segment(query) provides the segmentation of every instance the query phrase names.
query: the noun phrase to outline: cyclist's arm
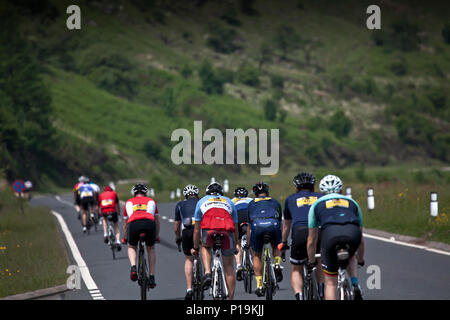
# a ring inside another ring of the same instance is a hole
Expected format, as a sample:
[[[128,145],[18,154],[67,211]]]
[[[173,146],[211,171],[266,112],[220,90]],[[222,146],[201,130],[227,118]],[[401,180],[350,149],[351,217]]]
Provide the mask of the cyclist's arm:
[[[200,246],[200,223],[196,223],[194,227],[193,242],[193,248],[199,248]]]
[[[124,221],[123,222],[123,237],[124,239],[128,239],[128,225],[127,221],[128,217],[127,210],[127,204],[129,203],[126,203],[124,207],[123,216]]]
[[[292,217],[289,209],[288,202],[288,197],[285,202],[284,210],[283,214],[284,218],[284,222],[282,232],[282,242],[286,242],[289,236],[291,227],[292,225]]]
[[[317,244],[318,232],[318,228],[309,228],[307,244],[308,260],[311,264],[312,263],[315,261],[315,256]]]
[[[174,234],[175,232],[176,239],[180,239],[181,237],[181,215],[179,205],[177,204],[175,211]]]
[[[362,262],[364,259],[364,253],[365,249],[363,233],[363,229],[361,226],[361,240],[360,245],[357,251],[357,256],[358,262]]]

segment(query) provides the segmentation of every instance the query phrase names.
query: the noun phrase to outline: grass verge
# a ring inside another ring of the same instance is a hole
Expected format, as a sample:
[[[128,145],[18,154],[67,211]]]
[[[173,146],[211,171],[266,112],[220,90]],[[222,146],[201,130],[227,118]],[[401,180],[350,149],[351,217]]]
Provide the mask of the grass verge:
[[[10,190],[0,191],[0,297],[8,296],[64,284],[68,276],[65,272],[68,265],[68,259],[64,250],[64,246],[58,232],[55,219],[47,208],[31,207],[24,201],[24,207],[25,215],[22,215],[18,200]]]

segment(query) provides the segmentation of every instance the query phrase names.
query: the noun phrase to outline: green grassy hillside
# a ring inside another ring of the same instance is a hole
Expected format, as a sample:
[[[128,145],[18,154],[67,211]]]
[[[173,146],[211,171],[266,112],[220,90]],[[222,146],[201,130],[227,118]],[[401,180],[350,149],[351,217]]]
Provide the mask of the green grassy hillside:
[[[39,149],[14,144],[14,137],[2,131],[0,149],[8,151],[0,159],[7,177],[31,175],[45,186],[67,184],[82,173],[103,181],[131,176],[156,177],[169,189],[180,178],[228,174],[256,175],[260,166],[173,165],[170,155],[175,142],[169,141],[172,130],[185,127],[192,132],[193,120],[202,120],[204,131],[208,128],[280,128],[280,163],[284,171],[304,166],[339,168],[358,166],[416,164],[420,166],[438,166],[450,160],[450,122],[449,94],[450,46],[448,42],[448,5],[437,1],[411,1],[381,2],[382,30],[372,31],[365,28],[367,1],[203,1],[78,1],[82,15],[82,30],[68,30],[66,9],[71,1],[25,0],[2,2],[4,48],[8,34],[20,35],[26,45],[28,54],[39,66],[39,81],[48,90],[49,100],[37,106],[47,105],[53,140]],[[16,161],[24,151],[33,155],[40,166],[18,165]],[[4,69],[1,74],[3,81],[21,87]],[[8,57],[24,52],[23,48],[9,46]],[[15,100],[1,105],[14,110]],[[8,63],[14,66],[16,62],[11,58]],[[13,94],[4,91],[6,99]]]

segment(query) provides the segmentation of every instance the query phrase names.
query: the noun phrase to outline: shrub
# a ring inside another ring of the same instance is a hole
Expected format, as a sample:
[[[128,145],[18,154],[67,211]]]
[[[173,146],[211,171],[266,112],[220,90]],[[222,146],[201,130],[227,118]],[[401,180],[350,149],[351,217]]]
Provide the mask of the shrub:
[[[407,67],[406,62],[404,59],[399,59],[390,64],[389,68],[392,73],[398,76],[402,76],[406,75],[407,71]]]
[[[272,87],[275,88],[283,89],[284,85],[284,78],[282,76],[276,75],[272,75],[270,76]]]
[[[260,85],[259,75],[259,71],[255,68],[249,64],[245,63],[246,64],[241,65],[237,73],[237,80],[242,83],[250,86],[257,87]]]
[[[270,121],[274,121],[276,119],[277,111],[277,102],[273,99],[267,99],[264,103],[264,114],[266,119]]]
[[[159,159],[160,156],[162,151],[162,146],[157,142],[149,140],[146,140],[143,146],[143,150],[146,156],[150,159]]]
[[[202,90],[209,94],[222,94],[223,92],[224,79],[218,75],[209,62],[205,61],[201,66],[199,70],[199,76],[201,80],[202,86]]]
[[[329,130],[333,132],[334,132],[337,137],[344,137],[348,136],[352,128],[352,122],[345,114],[342,110],[337,110],[332,116],[329,121],[328,126]]]
[[[242,24],[238,18],[237,20],[237,15],[238,13],[234,5],[230,5],[220,17],[223,20],[229,24],[233,26],[241,26]]]
[[[220,24],[210,23],[208,27],[210,34],[207,40],[207,45],[217,52],[226,54],[231,53],[238,49],[238,46],[234,42],[236,38],[237,34],[235,30],[222,27]]]
[[[446,105],[446,96],[443,91],[442,91],[438,89],[435,89],[430,92],[427,95],[428,98],[436,109],[444,109],[444,108]]]
[[[190,65],[186,63],[187,64],[184,64],[180,71],[180,73],[184,78],[188,78],[192,75],[193,71]]]

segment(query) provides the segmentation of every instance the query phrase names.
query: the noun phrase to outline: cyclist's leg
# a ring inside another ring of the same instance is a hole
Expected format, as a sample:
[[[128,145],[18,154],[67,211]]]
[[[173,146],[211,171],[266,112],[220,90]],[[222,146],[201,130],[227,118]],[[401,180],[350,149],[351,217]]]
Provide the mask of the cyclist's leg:
[[[337,291],[338,269],[339,269],[337,259],[336,253],[335,249],[340,240],[340,233],[339,226],[328,226],[325,230],[321,230],[321,254],[322,268],[325,278],[325,300],[337,300]]]
[[[337,275],[333,275],[325,273],[325,299],[328,300],[336,300],[337,298],[337,282],[338,278]]]
[[[193,233],[194,229],[184,229],[182,232],[182,243],[183,251],[185,255],[185,264],[184,268],[187,286],[187,290],[192,289],[193,269],[193,257],[190,251],[193,247]]]
[[[102,222],[104,234],[105,239],[107,236],[108,238],[108,233],[107,218],[108,220],[107,214],[100,213],[102,214],[99,216],[103,216],[104,218]]]
[[[225,236],[222,245],[223,250],[222,251],[222,257],[226,283],[228,290],[229,299],[233,301],[235,288],[235,283],[236,279],[235,276],[233,260],[235,244],[234,236],[235,236],[233,232],[229,232],[224,234]]]
[[[148,254],[149,270],[149,271],[150,276],[155,274],[156,258],[155,241],[156,243],[156,225],[155,221],[146,219],[142,219],[141,225],[142,225],[141,229],[142,231],[140,232],[145,232],[146,235],[145,240],[146,245]]]
[[[263,243],[262,234],[258,228],[256,223],[253,223],[251,227],[250,240],[250,244],[252,256],[253,266],[255,277],[257,284],[257,288],[261,289],[263,285],[262,280],[262,274],[263,270],[262,269],[263,265],[262,260],[262,255]]]
[[[205,276],[207,274],[211,274],[211,264],[212,256],[211,247],[212,246],[207,243],[208,229],[201,229],[201,240],[202,244],[201,253]]]
[[[292,243],[290,261],[292,265],[291,283],[294,295],[298,294],[302,295],[303,283],[303,279],[302,275],[303,271],[303,265],[307,258],[307,247],[308,227],[298,227],[293,229],[292,236]]]

